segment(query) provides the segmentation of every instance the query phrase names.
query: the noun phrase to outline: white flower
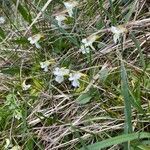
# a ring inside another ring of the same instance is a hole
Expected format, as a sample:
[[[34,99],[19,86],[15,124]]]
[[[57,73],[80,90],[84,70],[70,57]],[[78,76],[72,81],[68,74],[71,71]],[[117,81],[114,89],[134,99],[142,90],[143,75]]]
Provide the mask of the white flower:
[[[55,76],[55,81],[59,83],[62,83],[64,80],[64,76],[69,74],[69,69],[61,68],[57,68],[59,67],[55,68],[55,71],[54,69],[53,73]]]
[[[43,70],[44,68],[45,73],[46,72],[48,71],[48,67],[51,63],[51,62],[47,60],[48,61],[42,62],[40,62],[40,65]]]
[[[20,110],[15,109],[14,113],[14,117],[18,120],[20,120],[22,118],[22,114]]]
[[[79,80],[81,77],[81,73],[77,72],[75,73],[70,73],[69,76],[69,81],[73,82],[72,83],[72,86],[77,87],[81,86],[80,85]]]
[[[73,0],[65,2],[64,3],[64,4],[70,17],[73,17],[73,10],[78,4],[78,2],[76,1],[71,1]]]
[[[0,17],[0,24],[4,24],[5,20],[5,18],[4,17]]]
[[[126,28],[120,26],[116,27],[112,26],[111,29],[110,29],[113,34],[113,39],[115,44],[119,41],[120,37],[121,36],[126,32],[127,32]]]
[[[35,44],[36,48],[40,49],[41,47],[38,42],[43,36],[42,34],[37,34],[33,36],[28,38],[28,42],[29,40],[30,44],[34,45],[32,44]]]
[[[83,39],[82,40],[82,44],[79,51],[81,51],[83,54],[88,53],[90,52],[90,48],[92,48],[94,51],[95,49],[92,44],[95,42],[98,37],[97,35],[92,35],[87,38]]]
[[[84,47],[86,46],[82,44],[79,50],[81,52],[83,53],[81,54],[85,54],[90,52],[90,48],[88,47]]]
[[[68,19],[64,16],[66,15],[58,15],[54,18],[57,20],[58,24],[59,27],[66,28],[68,26],[64,24],[64,21]]]
[[[95,42],[98,37],[97,35],[92,35],[87,38],[83,39],[82,38],[82,42],[85,46],[86,47],[90,46],[92,49],[93,46],[91,45]]]
[[[5,149],[8,149],[13,146],[11,143],[10,139],[6,138],[5,141],[6,142],[4,146]]]
[[[31,86],[29,83],[28,86],[25,82],[27,81],[25,79],[22,84],[22,88],[24,91],[28,90]]]

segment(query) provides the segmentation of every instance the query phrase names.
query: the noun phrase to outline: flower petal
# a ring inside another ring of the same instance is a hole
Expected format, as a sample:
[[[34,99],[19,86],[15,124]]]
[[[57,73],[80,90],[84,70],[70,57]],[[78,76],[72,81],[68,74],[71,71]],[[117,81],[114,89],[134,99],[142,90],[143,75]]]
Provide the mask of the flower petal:
[[[5,18],[4,17],[0,17],[0,24],[4,24],[5,22]]]
[[[25,82],[27,81],[25,79],[22,84],[22,88],[24,91],[28,90],[31,86],[29,83],[28,86]]]
[[[37,49],[40,49],[41,47],[39,43],[37,42],[36,41],[35,45]]]
[[[81,86],[80,85],[79,81],[77,80],[73,80],[72,82],[72,86],[77,87]]]
[[[73,12],[74,6],[75,8],[78,4],[78,2],[76,1],[66,1],[68,2],[64,2],[64,4],[70,17],[73,17]]]
[[[116,44],[120,37],[120,35],[118,34],[114,34],[113,37],[114,43]]]
[[[56,76],[55,79],[56,82],[61,83],[64,81],[64,77],[62,76]]]

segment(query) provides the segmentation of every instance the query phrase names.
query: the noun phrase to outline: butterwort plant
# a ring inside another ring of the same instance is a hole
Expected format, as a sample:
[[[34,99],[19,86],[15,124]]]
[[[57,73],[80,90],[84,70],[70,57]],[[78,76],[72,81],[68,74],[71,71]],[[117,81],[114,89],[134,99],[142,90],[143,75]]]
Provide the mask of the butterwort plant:
[[[72,1],[68,1],[64,2],[64,6],[65,6],[68,13],[70,17],[73,17],[74,13],[73,11],[76,6],[78,5],[78,2],[76,1],[70,0]]]
[[[43,36],[44,38],[43,34],[39,34],[41,33],[34,35],[28,38],[28,42],[29,40],[30,44],[35,45],[37,49],[40,49],[41,47],[39,43],[39,41]]]
[[[55,63],[55,60],[53,59],[49,59],[51,60],[45,60],[47,61],[40,62],[40,65],[41,69],[45,70],[44,71],[44,72],[48,72],[48,68],[50,65]]]
[[[118,27],[112,26],[111,29],[110,29],[113,34],[113,39],[115,44],[120,41],[121,35],[122,37],[124,33],[125,34],[127,31],[127,29],[122,26],[116,26]]]
[[[90,35],[89,37],[82,39],[81,44],[79,51],[83,53],[81,54],[85,54],[90,52],[90,49],[95,50],[94,45],[93,47],[93,43],[97,40],[99,36],[97,35]]]
[[[69,74],[69,69],[56,67],[53,72],[53,73],[55,76],[55,81],[59,83],[62,83],[64,80],[64,76],[68,76]]]

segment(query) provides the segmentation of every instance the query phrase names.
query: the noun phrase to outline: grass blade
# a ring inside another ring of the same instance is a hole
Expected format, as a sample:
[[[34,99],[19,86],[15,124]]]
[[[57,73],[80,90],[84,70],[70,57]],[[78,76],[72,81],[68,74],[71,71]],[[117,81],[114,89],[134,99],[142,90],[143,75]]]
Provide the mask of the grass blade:
[[[0,37],[3,39],[6,37],[5,34],[4,30],[0,27]]]
[[[125,107],[124,109],[125,117],[125,125],[124,130],[125,134],[131,133],[132,131],[132,117],[131,112],[132,114],[130,99],[129,89],[128,86],[127,75],[126,70],[124,66],[124,64],[125,63],[121,62],[121,87],[122,95],[124,99],[124,103]],[[126,142],[124,146],[126,150],[130,149],[129,148],[129,142]]]
[[[145,70],[146,66],[143,53],[142,54],[142,49],[141,49],[139,41],[137,40],[134,34],[135,33],[131,33],[131,38],[134,43],[136,47],[139,52],[141,64],[143,66],[143,70]]]
[[[132,124],[131,119],[132,121],[131,111],[132,113],[131,108],[130,97],[128,85],[127,76],[126,70],[122,61],[121,66],[121,89],[124,100],[125,108],[125,133],[131,133],[132,131]]]
[[[133,140],[145,138],[150,138],[150,133],[144,132],[140,132],[142,133],[136,133],[126,134],[115,137],[109,139],[103,140],[105,141],[98,142],[94,144],[89,145],[86,147],[90,150],[100,150],[100,149],[108,147],[114,145],[120,144],[124,142],[128,142]],[[82,150],[84,150],[84,148],[79,149]]]

